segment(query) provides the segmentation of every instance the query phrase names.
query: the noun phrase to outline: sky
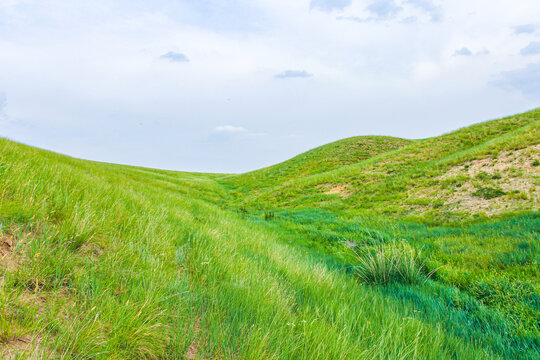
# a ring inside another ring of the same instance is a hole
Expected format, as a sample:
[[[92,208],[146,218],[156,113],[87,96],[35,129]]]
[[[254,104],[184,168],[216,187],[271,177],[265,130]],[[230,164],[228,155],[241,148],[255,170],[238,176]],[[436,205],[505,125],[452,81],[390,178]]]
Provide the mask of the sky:
[[[211,172],[243,172],[274,164],[314,147],[343,138],[360,135],[386,135],[407,138],[422,138],[439,135],[474,123],[523,112],[540,106],[540,2],[536,0],[233,0],[150,0],[0,0],[0,136],[84,159],[176,170]]]

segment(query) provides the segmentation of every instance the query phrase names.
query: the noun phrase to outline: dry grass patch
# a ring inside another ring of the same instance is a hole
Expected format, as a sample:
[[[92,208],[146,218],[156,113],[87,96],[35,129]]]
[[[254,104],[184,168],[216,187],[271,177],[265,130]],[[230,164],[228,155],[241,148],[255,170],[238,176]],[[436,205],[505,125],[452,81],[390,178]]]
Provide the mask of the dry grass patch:
[[[201,319],[199,318],[198,318],[194,326],[193,331],[194,338],[190,345],[186,354],[186,359],[191,360],[193,360],[197,358],[199,351],[199,345],[197,341],[200,331],[200,323]]]
[[[0,345],[0,355],[2,358],[7,360],[16,359],[24,354],[26,354],[33,349],[31,349],[31,337],[29,336],[22,337],[10,340]]]
[[[15,270],[19,266],[21,259],[15,251],[16,244],[16,240],[14,236],[10,233],[4,233],[0,235],[0,270],[4,272],[10,272]],[[3,277],[2,273],[0,273],[0,282],[2,281]]]
[[[26,335],[4,344],[0,345],[0,358],[7,360],[23,359],[32,360],[37,360],[53,358],[60,358],[55,356],[54,356],[47,350],[43,343],[43,338],[40,336],[34,336]]]
[[[100,245],[93,242],[86,242],[78,249],[78,253],[82,256],[86,258],[89,258],[95,261],[97,261],[101,256],[104,252],[104,247],[100,246]]]
[[[502,152],[496,157],[473,160],[452,168],[439,178],[446,179],[461,175],[467,175],[472,178],[478,178],[485,174],[490,176],[498,183],[509,190],[527,190],[535,184],[531,179],[540,176],[540,167],[534,164],[540,160],[540,144],[513,151],[508,151]],[[514,181],[523,179],[528,181]]]
[[[352,193],[349,188],[350,184],[351,183],[342,183],[338,184],[324,183],[325,184],[320,184],[315,187],[323,190],[324,194],[331,195],[337,195],[341,197],[342,198],[346,198],[352,195]]]
[[[540,158],[540,144],[513,151],[504,151],[494,157],[472,160],[453,167],[443,175],[433,179],[435,184],[443,184],[433,186],[428,189],[410,189],[409,194],[410,199],[430,200],[421,209],[438,200],[443,202],[445,208],[450,211],[465,211],[473,213],[483,212],[490,215],[523,209],[538,210],[540,202],[540,166],[537,165]],[[449,188],[446,184],[450,183],[453,187]]]
[[[452,193],[445,203],[453,210],[460,209],[475,211],[482,210],[497,213],[515,209],[526,203],[530,203],[533,209],[537,209],[540,202],[539,184],[540,168],[534,164],[540,157],[540,145],[535,145],[519,150],[502,152],[498,157],[474,160],[468,162],[463,165],[457,166],[449,170],[441,179],[448,179],[453,177],[466,175],[470,178]],[[487,197],[480,196],[483,189],[499,189],[499,196]],[[504,194],[517,194],[517,196],[509,197]],[[479,188],[479,183],[487,185]]]

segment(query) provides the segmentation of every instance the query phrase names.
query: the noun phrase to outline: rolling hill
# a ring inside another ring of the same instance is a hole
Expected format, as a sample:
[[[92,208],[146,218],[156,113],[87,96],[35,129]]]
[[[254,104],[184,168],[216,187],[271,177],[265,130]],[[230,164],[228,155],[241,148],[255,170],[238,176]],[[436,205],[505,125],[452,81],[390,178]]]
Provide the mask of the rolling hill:
[[[251,172],[235,177],[235,184],[241,184],[246,185],[252,188],[255,183],[266,186],[271,186],[277,184],[286,184],[292,181],[316,174],[322,173],[337,169],[341,167],[357,163],[370,158],[402,147],[410,143],[410,140],[389,137],[377,136],[359,136],[345,139],[321,146],[301,154],[291,159],[279,164]]]
[[[411,140],[382,137],[354,137],[318,148],[271,167],[240,175],[201,174],[148,169],[79,160],[0,138],[0,356],[7,359],[375,359],[537,359],[540,352],[540,266],[538,199],[540,159],[540,109],[527,113],[474,125],[436,138]]]
[[[479,124],[437,137],[409,142],[393,142],[391,146],[381,146],[381,142],[365,144],[370,148],[369,156],[347,156],[343,166],[330,167],[325,162],[320,168],[316,165],[320,156],[318,151],[309,152],[289,161],[293,164],[302,163],[297,167],[290,166],[288,162],[255,172],[232,177],[228,181],[237,187],[245,206],[255,206],[296,208],[306,206],[315,206],[330,209],[350,210],[357,213],[371,212],[376,210],[385,214],[427,219],[436,218],[441,221],[493,215],[519,211],[537,211],[540,203],[538,165],[540,154],[540,110],[535,110],[527,113]],[[347,153],[340,146],[348,146],[339,142],[318,149],[340,149],[340,154]],[[302,164],[308,164],[310,171],[304,172]],[[287,176],[282,178],[283,168],[288,170]]]

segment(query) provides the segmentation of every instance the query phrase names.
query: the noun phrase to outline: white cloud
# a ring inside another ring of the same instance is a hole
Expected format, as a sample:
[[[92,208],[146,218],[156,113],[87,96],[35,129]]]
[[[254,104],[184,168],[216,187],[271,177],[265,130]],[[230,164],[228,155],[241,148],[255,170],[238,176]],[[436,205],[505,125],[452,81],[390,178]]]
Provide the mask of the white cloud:
[[[232,134],[239,133],[247,133],[248,131],[246,128],[238,126],[228,125],[220,125],[222,126],[217,126],[213,129],[215,132],[228,133]]]
[[[313,75],[304,70],[286,70],[283,72],[275,75],[275,78],[281,79],[294,78],[308,78],[313,76]]]
[[[189,62],[189,60],[185,54],[180,53],[172,51],[170,51],[160,56],[161,59],[168,60],[172,62]]]
[[[520,50],[520,54],[523,55],[539,55],[540,53],[540,42],[536,41],[530,42],[527,46]]]
[[[316,9],[329,12],[335,10],[342,10],[346,7],[352,4],[352,0],[311,0],[310,3],[310,9]]]
[[[397,4],[395,0],[372,0],[370,4],[365,8],[370,12],[380,19],[386,19],[393,18],[403,10],[403,7]]]
[[[472,56],[473,54],[470,49],[464,47],[460,49],[455,51],[454,54],[454,56]]]
[[[442,21],[443,17],[443,10],[442,6],[438,5],[432,0],[407,0],[406,3],[410,4],[425,11],[431,16],[431,20],[437,22]]]
[[[536,30],[536,25],[532,24],[527,24],[523,25],[515,26],[513,27],[516,34],[531,34],[535,32]]]

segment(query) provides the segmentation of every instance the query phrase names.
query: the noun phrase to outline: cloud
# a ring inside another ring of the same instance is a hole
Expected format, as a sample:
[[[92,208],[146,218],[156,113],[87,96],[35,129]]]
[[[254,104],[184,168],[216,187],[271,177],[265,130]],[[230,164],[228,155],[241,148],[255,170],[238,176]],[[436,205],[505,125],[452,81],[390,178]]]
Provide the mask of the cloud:
[[[530,34],[536,31],[536,26],[533,24],[524,24],[526,25],[522,25],[516,26],[514,28],[515,34]]]
[[[310,1],[261,0],[257,1],[117,1],[99,0],[76,5],[68,1],[44,1],[26,0],[25,6],[16,6],[0,16],[0,88],[8,97],[4,111],[12,121],[23,121],[36,127],[11,130],[0,124],[1,135],[54,150],[92,159],[195,171],[250,169],[276,162],[321,143],[358,133],[380,133],[408,137],[425,137],[463,126],[467,123],[532,108],[535,98],[527,99],[518,92],[514,97],[487,82],[499,79],[500,71],[520,69],[528,63],[540,62],[540,58],[520,56],[518,51],[540,34],[540,22],[533,34],[515,35],[513,26],[537,22],[531,17],[538,6],[533,0],[523,1],[518,8],[509,2],[495,6],[488,0],[447,2],[432,0],[444,10],[444,21],[435,24],[427,11],[405,0],[394,0],[394,4],[405,8],[392,19],[380,19],[365,8],[376,0],[356,0],[341,10],[338,5],[328,6],[330,13],[319,10],[324,4],[310,10]],[[493,55],[481,57],[452,57],[454,51],[466,45],[475,56],[484,48],[492,49]],[[313,77],[296,78],[273,77],[287,70],[307,70]],[[190,62],[172,62],[159,56],[171,51],[185,54]],[[364,24],[333,20],[339,16],[372,18]],[[214,126],[244,126],[248,132],[213,131]],[[278,136],[295,133],[304,137],[275,144]],[[438,121],[433,121],[429,110],[445,108]],[[251,132],[264,130],[270,135],[256,138]],[[359,111],[374,121],[358,122]],[[402,24],[409,17],[418,18],[414,26]],[[206,137],[218,145],[199,145]],[[328,127],[328,118],[332,118],[335,126]],[[145,127],[132,126],[144,121]],[[143,149],[138,145],[142,142],[149,145]]]
[[[327,12],[331,12],[333,10],[342,10],[346,7],[352,4],[352,0],[311,0],[310,5],[310,9],[316,9]]]
[[[238,126],[228,125],[220,125],[222,126],[218,126],[213,129],[214,132],[224,133],[231,134],[243,133],[247,133],[248,131],[246,128]]]
[[[346,21],[352,21],[360,23],[364,23],[369,22],[375,20],[371,17],[367,18],[363,18],[355,16],[339,16],[335,18],[337,19],[335,20],[341,21],[345,20]]]
[[[374,0],[371,4],[366,7],[366,10],[376,15],[377,18],[382,19],[389,19],[394,17],[404,9],[395,3],[395,0]]]
[[[418,20],[418,18],[414,16],[410,16],[405,18],[400,21],[401,23],[406,24],[416,23]]]
[[[281,79],[294,78],[305,78],[312,77],[313,75],[304,70],[285,70],[284,72],[275,75],[275,78]]]
[[[540,42],[530,42],[525,48],[521,49],[520,54],[523,55],[527,56],[528,55],[536,55],[540,54]]]
[[[168,61],[175,62],[189,62],[189,60],[185,54],[179,53],[171,51],[169,51],[169,52],[160,56],[161,59],[170,60]]]
[[[453,55],[454,56],[472,56],[473,54],[469,48],[463,47],[464,48],[455,51]]]
[[[436,22],[442,21],[443,15],[443,10],[441,6],[434,4],[432,0],[405,0],[399,3],[395,0],[372,0],[366,8],[364,9],[373,15],[367,17],[351,16],[338,16],[336,20],[347,20],[362,23],[379,22],[397,18],[400,13],[410,13],[410,8],[414,7],[430,15],[431,21]],[[419,19],[415,16],[408,15],[399,21],[401,23],[416,23]]]
[[[464,56],[468,57],[475,56],[481,56],[490,55],[491,53],[488,49],[484,49],[473,53],[469,48],[466,47],[462,47],[464,48],[459,49],[454,52],[453,56]]]
[[[534,64],[530,64],[523,68],[511,71],[502,72],[499,76],[497,80],[493,81],[491,84],[509,91],[518,91],[526,95],[540,96],[540,63],[536,63]]]
[[[443,16],[443,12],[442,7],[434,4],[432,0],[408,0],[405,2],[423,10],[428,13],[431,17],[431,21],[437,22],[442,21]]]

